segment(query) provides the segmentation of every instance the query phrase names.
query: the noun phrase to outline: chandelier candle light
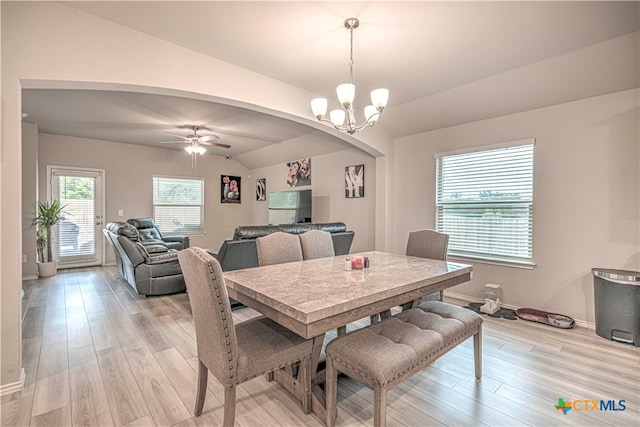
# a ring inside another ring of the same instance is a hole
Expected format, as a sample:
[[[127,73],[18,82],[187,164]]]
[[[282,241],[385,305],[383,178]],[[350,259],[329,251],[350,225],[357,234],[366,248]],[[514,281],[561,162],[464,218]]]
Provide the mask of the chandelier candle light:
[[[338,86],[336,90],[338,99],[344,109],[340,110],[338,109],[330,111],[328,120],[325,117],[327,110],[327,98],[316,98],[311,100],[311,107],[314,115],[321,122],[327,122],[332,124],[337,130],[351,134],[358,132],[367,126],[373,126],[379,118],[387,103],[389,95],[388,89],[382,88],[373,90],[370,94],[372,105],[368,105],[364,109],[365,122],[360,125],[356,123],[353,107],[353,103],[355,96],[355,86],[353,83],[353,32],[359,25],[359,20],[356,18],[349,18],[345,20],[344,25],[350,32],[350,59],[349,64],[350,82]],[[345,126],[345,118],[348,120]]]

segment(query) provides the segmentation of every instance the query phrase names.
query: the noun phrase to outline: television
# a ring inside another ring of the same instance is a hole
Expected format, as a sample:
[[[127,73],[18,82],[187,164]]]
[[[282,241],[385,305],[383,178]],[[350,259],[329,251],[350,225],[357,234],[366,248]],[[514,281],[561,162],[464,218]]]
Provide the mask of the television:
[[[277,225],[278,224],[286,224],[312,222],[312,201],[311,190],[298,190],[296,191],[290,191],[270,192],[268,205],[269,207],[269,224]]]

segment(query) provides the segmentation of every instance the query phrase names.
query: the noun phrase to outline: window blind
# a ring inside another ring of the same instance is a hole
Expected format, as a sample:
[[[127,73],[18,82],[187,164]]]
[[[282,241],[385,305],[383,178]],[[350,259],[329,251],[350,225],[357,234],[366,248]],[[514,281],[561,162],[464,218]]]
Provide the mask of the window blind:
[[[153,176],[153,201],[154,221],[162,233],[189,234],[196,234],[203,233],[204,191],[204,179],[198,179]]]
[[[533,215],[533,140],[529,143],[448,155],[444,154],[436,158],[437,187],[436,202],[436,229],[449,235],[449,255],[463,257],[505,262],[531,264],[533,260]]]

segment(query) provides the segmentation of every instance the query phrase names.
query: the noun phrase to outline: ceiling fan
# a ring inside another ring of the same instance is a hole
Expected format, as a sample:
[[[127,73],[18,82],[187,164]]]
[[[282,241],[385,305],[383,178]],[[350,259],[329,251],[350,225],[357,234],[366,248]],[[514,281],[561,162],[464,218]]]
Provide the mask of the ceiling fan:
[[[170,132],[164,132],[182,139],[181,140],[175,141],[163,141],[159,143],[181,143],[190,144],[184,149],[190,154],[203,154],[207,151],[202,145],[213,146],[230,149],[230,145],[217,142],[213,142],[220,138],[216,135],[210,135],[202,136],[197,133],[201,128],[198,126],[188,126],[194,133],[185,136]]]

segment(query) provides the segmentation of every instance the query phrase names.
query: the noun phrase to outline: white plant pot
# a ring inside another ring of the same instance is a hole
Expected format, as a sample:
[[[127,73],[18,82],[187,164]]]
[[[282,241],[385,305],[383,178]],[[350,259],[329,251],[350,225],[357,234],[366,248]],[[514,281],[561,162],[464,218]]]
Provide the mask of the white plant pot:
[[[38,268],[39,277],[48,277],[53,276],[55,275],[57,270],[58,263],[59,262],[56,260],[49,262],[37,262]]]

